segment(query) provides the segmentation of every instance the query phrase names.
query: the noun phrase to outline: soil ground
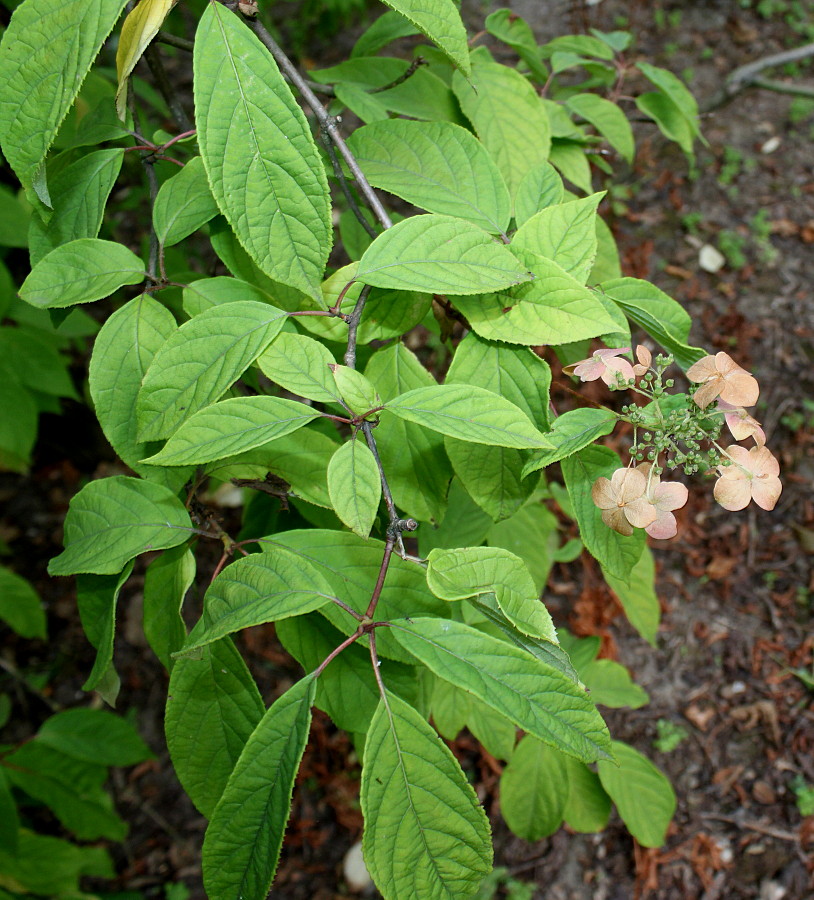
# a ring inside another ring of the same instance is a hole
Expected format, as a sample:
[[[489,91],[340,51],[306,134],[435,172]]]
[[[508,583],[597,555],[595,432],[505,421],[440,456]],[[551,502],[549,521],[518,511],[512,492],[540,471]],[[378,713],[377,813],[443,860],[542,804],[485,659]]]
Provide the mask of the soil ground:
[[[622,661],[651,696],[650,704],[638,710],[607,711],[611,732],[651,757],[672,778],[679,808],[663,849],[638,848],[617,817],[601,835],[557,834],[532,846],[513,837],[501,821],[496,793],[499,767],[464,734],[453,747],[472,773],[493,823],[497,864],[534,886],[534,896],[548,900],[747,900],[804,900],[813,896],[814,817],[801,816],[794,784],[814,785],[814,715],[811,692],[792,670],[812,670],[814,483],[814,295],[814,174],[811,149],[814,108],[783,94],[750,87],[704,116],[705,146],[692,173],[681,153],[646,125],[639,126],[639,154],[612,197],[611,222],[623,253],[626,274],[648,278],[685,305],[694,318],[694,343],[731,352],[762,384],[759,412],[772,449],[781,461],[784,492],[774,512],[727,513],[711,502],[711,488],[697,485],[680,517],[680,537],[656,547],[663,621],[656,650],[637,637],[590,565],[557,566],[547,598],[553,615],[580,634],[601,634],[604,654]],[[4,658],[21,669],[54,675],[44,697],[12,686],[18,719],[36,725],[54,704],[69,706],[87,702],[80,686],[93,661],[77,619],[72,584],[48,579],[44,566],[60,547],[62,516],[81,480],[115,465],[88,411],[78,404],[67,407],[68,419],[46,416],[31,477],[0,477],[1,528],[16,570],[33,581],[47,605],[52,643],[9,641]],[[590,26],[634,30],[640,57],[686,75],[703,109],[719,91],[724,77],[742,64],[812,40],[805,3],[763,3],[765,17],[748,2],[574,3],[525,0],[511,4],[544,39]],[[119,810],[132,827],[126,843],[111,848],[119,867],[115,889],[160,897],[166,884],[185,883],[194,899],[202,896],[198,852],[205,824],[181,791],[167,757],[161,722],[167,679],[147,649],[139,625],[139,583],[136,577],[124,592],[116,662],[122,677],[121,711],[132,714],[158,759],[114,775],[112,786]],[[357,763],[349,740],[318,713],[298,784],[291,823],[273,896],[292,900],[348,896],[340,863],[361,832]],[[266,628],[250,631],[241,644],[268,700],[300,674]],[[653,748],[659,721],[684,727],[688,737],[671,753]],[[706,243],[725,248],[728,262],[713,275],[699,266],[699,248]],[[490,4],[470,2],[463,9],[474,34]],[[814,66],[770,74],[814,86]],[[325,47],[326,64],[343,48]]]

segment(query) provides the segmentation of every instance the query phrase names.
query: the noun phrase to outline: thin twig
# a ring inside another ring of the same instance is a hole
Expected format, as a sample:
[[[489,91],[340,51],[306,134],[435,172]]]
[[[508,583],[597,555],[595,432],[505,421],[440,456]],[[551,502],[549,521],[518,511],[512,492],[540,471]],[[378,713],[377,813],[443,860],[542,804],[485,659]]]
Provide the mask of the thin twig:
[[[158,48],[152,43],[145,51],[144,57],[162,96],[167,104],[179,130],[183,132],[191,131],[194,126],[182,104],[179,97],[166,72]]]
[[[312,111],[320,126],[329,136],[345,160],[365,200],[378,220],[384,228],[392,228],[392,221],[378,197],[364,175],[358,163],[339,132],[336,119],[329,114],[309,85],[260,21],[250,19],[245,19],[248,25],[270,52],[282,71],[296,88]]]
[[[418,55],[403,74],[391,82],[383,86],[369,90],[367,93],[374,94],[384,92],[393,88],[405,82],[422,66],[427,64],[426,60],[422,57]]]
[[[314,677],[318,677],[330,663],[334,659],[345,649],[360,638],[365,633],[361,628],[332,650],[329,654],[318,667],[314,672]]]
[[[364,215],[351,191],[349,184],[336,153],[333,142],[327,132],[321,130],[322,141],[333,167],[335,174],[352,212],[369,236],[374,239],[378,236],[378,233]]]
[[[141,151],[141,159],[148,182],[150,203],[151,225],[149,251],[149,259],[147,269],[148,280],[155,282],[159,261],[159,240],[152,219],[152,213],[158,192],[158,182],[154,167],[155,158],[153,150]],[[131,90],[128,94],[127,103],[133,118],[133,122],[136,134],[140,136],[141,130],[138,112],[135,101],[135,92]],[[136,137],[144,143],[144,139]]]
[[[389,535],[386,542],[382,561],[376,583],[367,609],[365,615],[367,619],[372,619],[379,601],[388,569],[394,546],[395,540],[394,536]]]
[[[757,822],[751,822],[742,820],[737,817],[711,813],[702,812],[701,817],[705,819],[719,821],[734,825],[740,828],[753,831],[782,840],[799,843],[799,836],[786,830],[777,829]]]
[[[751,81],[751,86],[786,94],[810,98],[814,98],[814,87],[778,81],[773,79],[755,78]]]
[[[353,310],[348,319],[348,331],[347,348],[344,357],[344,363],[349,368],[355,368],[356,364],[356,355],[358,331],[365,305],[368,297],[371,291],[371,285],[365,285],[361,291]]]
[[[163,30],[159,30],[156,36],[155,40],[161,43],[189,52],[193,52],[194,42],[185,38],[179,37]]]
[[[372,664],[372,666],[382,700],[387,704],[386,695],[386,689],[381,676],[380,667],[380,661],[377,654],[375,636],[375,631],[371,631],[369,638],[369,647]]]

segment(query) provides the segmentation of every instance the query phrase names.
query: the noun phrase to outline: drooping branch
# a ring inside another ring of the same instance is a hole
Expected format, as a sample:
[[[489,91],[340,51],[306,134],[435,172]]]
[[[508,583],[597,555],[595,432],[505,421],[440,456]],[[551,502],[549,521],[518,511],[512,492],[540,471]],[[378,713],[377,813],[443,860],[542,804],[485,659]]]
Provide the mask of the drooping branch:
[[[188,132],[194,129],[194,125],[183,106],[179,96],[171,82],[164,66],[158,48],[152,43],[144,52],[144,57],[159,90],[168,107],[179,130],[183,132]]]

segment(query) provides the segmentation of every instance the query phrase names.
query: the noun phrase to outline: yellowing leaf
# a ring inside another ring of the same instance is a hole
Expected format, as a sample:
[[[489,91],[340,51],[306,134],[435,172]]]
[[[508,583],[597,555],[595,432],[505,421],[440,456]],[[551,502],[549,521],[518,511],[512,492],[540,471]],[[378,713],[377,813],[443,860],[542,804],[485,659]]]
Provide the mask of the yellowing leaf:
[[[128,79],[142,55],[158,32],[167,16],[178,0],[141,0],[125,19],[119,39],[116,62],[117,66],[118,87],[116,94],[116,105],[119,118],[125,120]]]

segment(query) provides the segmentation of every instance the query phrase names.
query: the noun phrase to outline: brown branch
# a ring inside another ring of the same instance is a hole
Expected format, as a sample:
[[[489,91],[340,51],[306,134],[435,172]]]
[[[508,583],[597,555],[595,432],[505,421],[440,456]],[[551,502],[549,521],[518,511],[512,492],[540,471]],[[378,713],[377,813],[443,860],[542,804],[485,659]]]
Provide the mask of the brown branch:
[[[152,43],[144,52],[144,57],[158,88],[170,111],[177,126],[181,132],[188,132],[194,129],[194,125],[183,106],[177,93],[166,72],[158,48]]]

